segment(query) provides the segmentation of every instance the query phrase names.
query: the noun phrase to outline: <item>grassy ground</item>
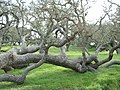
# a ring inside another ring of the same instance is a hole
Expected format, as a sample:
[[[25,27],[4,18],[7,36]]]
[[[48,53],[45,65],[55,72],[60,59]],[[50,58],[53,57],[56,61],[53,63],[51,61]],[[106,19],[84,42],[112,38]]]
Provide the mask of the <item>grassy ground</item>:
[[[47,64],[43,64],[42,66],[31,71],[27,77],[27,78],[24,84],[20,85],[16,85],[15,83],[5,82],[0,82],[0,90],[120,90],[120,66],[112,66],[109,68],[103,69],[105,68],[101,68],[96,72],[87,72],[82,74],[74,71],[70,69],[65,68],[53,65]],[[66,54],[71,58],[76,58],[80,56],[81,54],[81,50],[78,48],[70,48],[70,51]],[[50,49],[50,54],[59,54],[59,49],[53,48]],[[99,59],[103,59],[108,56],[107,55],[108,52],[103,52],[99,54]],[[7,73],[11,73],[18,74],[18,75],[22,73],[24,69],[20,69],[22,70],[14,70]],[[116,55],[116,53],[113,58],[113,60],[120,60],[120,55]],[[91,49],[90,52],[93,53],[94,53],[94,50]],[[0,72],[0,74],[2,74],[4,73],[1,69]]]

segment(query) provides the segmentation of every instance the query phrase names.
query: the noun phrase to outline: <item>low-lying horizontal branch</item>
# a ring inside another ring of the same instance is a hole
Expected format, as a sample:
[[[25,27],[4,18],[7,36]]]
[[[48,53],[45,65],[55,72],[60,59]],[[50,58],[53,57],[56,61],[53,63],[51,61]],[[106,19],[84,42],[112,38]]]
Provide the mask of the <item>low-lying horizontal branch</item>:
[[[6,67],[6,66],[11,66],[11,67],[16,65],[20,65],[21,64],[37,63],[40,60],[42,59],[42,55],[39,54],[32,54],[32,53],[28,53],[23,55],[12,55],[12,57],[9,58],[9,54],[8,54],[8,57],[7,57],[7,54],[5,58],[1,58],[5,60],[1,60],[2,62],[0,62],[1,65],[3,66],[1,68]],[[63,66],[63,67],[69,68],[79,72],[83,72],[84,71],[83,68],[80,62],[75,62],[74,60],[70,60],[62,56],[59,56],[59,55],[45,55],[44,59],[46,60],[46,63],[54,64],[54,65]],[[90,61],[92,62],[92,60],[89,59],[87,64],[89,63],[90,64]],[[8,61],[5,61],[6,58],[9,58]],[[6,62],[8,62],[6,63]],[[90,58],[90,57],[89,57]],[[93,58],[93,57],[92,57]],[[4,65],[3,65],[4,64]],[[94,67],[93,68],[94,68]]]
[[[40,46],[35,45],[33,46],[22,48],[14,48],[8,51],[7,50],[8,54],[10,51],[10,53],[15,52],[20,55],[28,53],[33,53],[39,50],[40,48]]]
[[[111,60],[112,60],[113,54],[113,53],[116,49],[120,48],[120,43],[119,43],[109,51],[109,55],[106,59],[102,60],[98,63],[99,66],[108,62]]]
[[[5,81],[13,82],[19,84],[25,83],[24,82],[29,71],[30,71],[38,67],[44,63],[45,61],[42,57],[42,60],[39,60],[39,62],[27,67],[23,73],[22,75],[18,75],[4,74],[0,75],[0,82]]]
[[[112,61],[110,62],[103,67],[107,68],[113,65],[120,65],[120,61]]]
[[[7,74],[3,74],[1,75],[0,76],[0,82],[5,81],[14,82],[18,84],[22,83],[24,79],[22,76],[15,75]]]
[[[12,50],[2,54],[0,54],[0,69],[4,69],[8,67],[12,67],[16,65],[27,64],[32,63],[36,63],[34,64],[33,65],[26,68],[22,75],[19,76],[17,75],[4,74],[0,75],[0,82],[5,81],[15,82],[15,83],[19,84],[23,83],[26,78],[26,76],[30,70],[34,69],[35,68],[36,68],[44,63],[55,64],[53,65],[61,66],[67,68],[69,68],[78,72],[82,72],[81,73],[88,71],[95,71],[95,69],[96,69],[101,65],[111,60],[112,59],[114,50],[115,50],[120,47],[120,44],[118,44],[118,45],[114,47],[110,50],[108,58],[104,59],[105,60],[99,61],[97,60],[97,56],[93,55],[88,56],[86,62],[86,63],[83,67],[82,61],[83,63],[82,58],[77,61],[73,60],[69,60],[69,59],[63,56],[59,55],[44,55],[44,61],[43,59],[43,55],[30,53],[24,54],[23,55],[13,54],[14,49],[13,52]],[[118,62],[112,62],[105,66],[108,67],[114,64],[120,64],[120,62],[116,61]],[[96,62],[93,65],[92,61]],[[12,52],[12,54],[10,53]]]

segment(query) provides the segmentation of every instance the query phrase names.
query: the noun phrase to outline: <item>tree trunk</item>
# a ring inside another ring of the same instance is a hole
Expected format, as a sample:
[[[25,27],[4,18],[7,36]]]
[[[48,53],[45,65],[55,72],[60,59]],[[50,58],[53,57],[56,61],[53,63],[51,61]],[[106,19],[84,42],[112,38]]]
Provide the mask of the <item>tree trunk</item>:
[[[61,66],[67,68],[69,68],[78,72],[82,73],[88,71],[94,71],[100,66],[105,63],[109,62],[112,58],[113,57],[113,53],[116,49],[120,48],[120,43],[114,47],[109,51],[109,55],[108,58],[104,59],[105,60],[98,61],[98,57],[96,55],[98,54],[86,56],[85,54],[85,50],[83,50],[83,57],[81,59],[75,60],[71,60],[67,58],[65,58],[60,55],[44,55],[44,57],[43,59],[43,55],[37,54],[28,53],[29,52],[37,50],[35,47],[29,50],[32,50],[30,51],[28,50],[24,52],[22,50],[21,52],[23,53],[20,53],[20,52],[16,50],[16,54],[14,54],[15,50],[13,49],[6,52],[7,53],[0,54],[0,69],[2,69],[6,71],[15,66],[16,65],[27,64],[31,63],[35,63],[34,65],[27,67],[25,71],[24,71],[22,75],[18,76],[17,75],[5,74],[0,75],[0,80],[1,82],[4,81],[14,82],[18,84],[19,84],[23,83],[26,78],[26,76],[30,70],[34,69],[35,68],[36,68],[44,63],[55,64],[53,65]],[[114,64],[118,64],[119,66],[120,62],[119,61],[115,61],[111,63],[106,66],[107,67]],[[17,55],[19,52],[20,54],[24,53],[26,52],[27,54],[21,55]],[[94,63],[91,62],[95,61],[94,62]]]

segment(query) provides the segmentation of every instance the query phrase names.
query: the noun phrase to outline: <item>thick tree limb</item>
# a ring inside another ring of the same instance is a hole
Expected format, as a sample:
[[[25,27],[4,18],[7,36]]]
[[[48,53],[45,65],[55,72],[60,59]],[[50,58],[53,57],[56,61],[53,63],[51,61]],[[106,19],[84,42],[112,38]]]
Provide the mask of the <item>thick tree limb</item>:
[[[111,60],[113,55],[114,50],[115,50],[120,47],[120,44],[118,44],[118,45],[112,48],[109,53],[109,57],[99,62],[98,61],[96,56],[94,55],[86,57],[87,58],[85,66],[81,63],[83,62],[82,60],[77,62],[73,60],[70,60],[61,56],[45,55],[43,60],[43,55],[37,54],[28,53],[23,55],[18,55],[13,54],[11,55],[10,51],[3,54],[0,54],[0,63],[1,69],[8,66],[9,67],[13,67],[15,65],[26,64],[31,63],[35,63],[37,64],[33,64],[33,65],[26,68],[22,75],[19,76],[15,75],[6,74],[0,75],[0,82],[5,81],[15,82],[15,83],[19,84],[24,83],[25,78],[26,80],[26,75],[27,75],[29,71],[43,64],[44,63],[55,64],[53,65],[61,66],[67,68],[69,68],[78,72],[82,73],[88,71],[95,71],[95,69],[99,68],[97,67]],[[92,65],[92,61],[95,61],[94,65],[93,63]],[[119,62],[113,63],[115,64],[119,64]],[[108,66],[111,65],[113,64],[109,64]]]
[[[52,43],[46,48],[50,48],[51,46],[60,47],[64,46],[64,45],[74,39],[75,37],[79,32],[80,31],[76,31],[72,36],[66,38],[63,42],[59,43],[55,44],[57,43]]]
[[[36,68],[44,63],[46,59],[47,64],[48,63],[50,63],[56,65],[62,66],[68,68],[70,68],[76,71],[80,72],[84,72],[87,70],[85,69],[78,63],[68,60],[66,60],[61,57],[48,55],[44,57],[44,58],[43,60],[43,56],[38,54],[26,54],[24,55],[14,55],[13,58],[13,62],[11,63],[8,62],[6,65],[10,66],[20,64],[31,63],[35,63],[37,64],[33,64],[33,65],[26,68],[22,75],[18,76],[16,75],[4,74],[0,75],[0,82],[5,81],[14,82],[18,84],[20,84],[24,83],[25,78],[26,80],[26,75],[27,75],[29,71],[35,68]]]
[[[109,54],[108,58],[107,58],[103,60],[98,63],[99,66],[105,63],[110,61],[111,59],[112,61],[113,53],[116,49],[120,48],[120,43],[119,43],[109,51]]]
[[[13,75],[7,74],[4,74],[0,75],[0,82],[5,81],[13,82],[18,83],[18,84],[23,82],[24,78],[21,76]]]
[[[44,57],[43,55],[40,55],[39,59],[37,56],[39,55],[30,54],[33,56],[29,56],[29,54],[23,55],[14,55],[13,53],[11,57],[11,55],[12,49],[11,52],[9,50],[8,52],[3,54],[2,58],[0,58],[1,64],[4,66],[1,66],[1,70],[2,68],[6,69],[4,68],[9,67],[11,66],[11,67],[18,64],[18,65],[32,62],[36,63],[31,66],[28,66],[25,70],[22,75],[18,76],[19,75],[14,75],[6,74],[0,75],[0,81],[5,81],[14,82],[18,84],[20,84],[24,83],[24,82],[29,71],[30,71],[38,67],[44,63],[45,62]],[[41,44],[40,43],[40,48],[43,43],[43,40]],[[34,62],[34,59],[37,60],[37,63]]]
[[[8,51],[6,52],[12,52],[10,53],[17,52],[15,53],[21,55],[24,54],[29,53],[33,53],[39,50],[41,46],[35,45],[31,46],[30,46],[23,49],[24,48],[15,48]]]
[[[7,62],[6,58],[8,58],[9,54],[7,55],[6,56],[3,61],[1,60],[0,64],[4,66],[0,67],[3,68],[7,66],[11,66],[11,67],[15,65],[25,64],[32,63],[37,63],[40,59],[41,61],[42,55],[37,54],[33,54],[29,53],[28,54],[20,55],[12,55],[11,60],[9,58]],[[83,72],[84,70],[81,64],[81,63],[70,60],[61,56],[46,55],[45,56],[46,63],[48,63],[56,65],[61,66],[72,69],[79,72]]]
[[[29,71],[30,71],[38,67],[44,63],[45,61],[45,59],[44,61],[42,56],[42,61],[41,59],[38,63],[33,64],[32,66],[28,66],[23,73],[24,74],[17,76],[19,75],[15,75],[5,74],[0,75],[0,82],[3,81],[16,82],[14,83],[20,84],[24,83],[24,82]]]
[[[112,61],[110,62],[104,66],[103,67],[107,68],[113,65],[120,65],[120,61]]]
[[[65,60],[67,59],[60,56],[54,56],[49,55],[45,56],[46,58],[46,62],[52,64],[64,67],[72,69],[79,72],[83,72],[85,70],[82,70],[82,65],[79,63],[75,62],[71,60]]]

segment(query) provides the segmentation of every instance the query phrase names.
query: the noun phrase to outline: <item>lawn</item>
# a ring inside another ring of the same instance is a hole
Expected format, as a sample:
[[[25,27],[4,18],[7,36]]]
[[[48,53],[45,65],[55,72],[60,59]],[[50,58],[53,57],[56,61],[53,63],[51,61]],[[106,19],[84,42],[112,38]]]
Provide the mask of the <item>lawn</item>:
[[[120,66],[115,66],[115,65],[108,68],[100,68],[96,71],[98,72],[92,72],[80,73],[73,71],[73,70],[62,67],[57,66],[49,64],[44,64],[38,68],[35,69],[30,72],[29,73],[25,82],[21,85],[16,85],[15,83],[7,82],[0,82],[0,90],[120,90]],[[71,47],[69,52],[67,52],[67,54],[69,57],[70,58],[76,58],[80,56],[81,54],[81,50],[78,48]],[[53,48],[51,48],[49,53],[52,54],[60,54],[59,49]],[[24,69],[18,70],[17,69],[9,72],[8,73],[18,74],[18,75],[22,73]],[[103,59],[106,57],[108,52],[101,52],[99,56],[99,59]],[[117,55],[116,52],[112,60],[120,60],[120,55]],[[89,52],[94,53],[94,50],[92,49],[89,50],[91,51]],[[4,73],[1,69],[0,72],[0,74],[2,74]]]

